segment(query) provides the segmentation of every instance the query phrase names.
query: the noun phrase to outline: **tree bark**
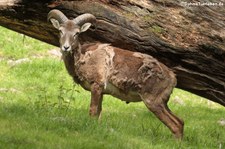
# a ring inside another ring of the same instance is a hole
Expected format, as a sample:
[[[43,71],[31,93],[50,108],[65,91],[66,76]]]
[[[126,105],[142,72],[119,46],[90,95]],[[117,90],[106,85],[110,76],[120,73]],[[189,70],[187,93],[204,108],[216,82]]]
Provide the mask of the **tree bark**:
[[[41,1],[35,0],[6,0],[0,3],[0,25],[35,38],[48,43],[58,46],[58,31],[53,28],[47,21],[47,13],[52,9],[59,9],[65,13],[70,19],[84,13],[91,13],[97,17],[97,27],[81,35],[81,42],[90,42],[97,41],[110,43],[115,46],[129,50],[143,52],[151,55],[155,57],[172,69],[177,75],[178,82],[177,87],[207,98],[220,104],[225,106],[225,15],[225,1],[210,0],[202,2],[198,2],[194,3],[177,0],[141,0],[137,1],[133,0],[82,0],[57,0],[45,0]]]

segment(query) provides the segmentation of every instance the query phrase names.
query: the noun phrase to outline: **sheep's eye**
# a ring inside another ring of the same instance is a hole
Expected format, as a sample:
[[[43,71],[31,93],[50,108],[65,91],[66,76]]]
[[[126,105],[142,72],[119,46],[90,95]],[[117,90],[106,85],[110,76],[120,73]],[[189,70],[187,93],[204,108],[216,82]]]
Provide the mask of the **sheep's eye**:
[[[64,35],[63,34],[62,30],[59,30],[60,35]]]
[[[74,38],[78,36],[79,34],[79,32],[77,32],[74,34]]]

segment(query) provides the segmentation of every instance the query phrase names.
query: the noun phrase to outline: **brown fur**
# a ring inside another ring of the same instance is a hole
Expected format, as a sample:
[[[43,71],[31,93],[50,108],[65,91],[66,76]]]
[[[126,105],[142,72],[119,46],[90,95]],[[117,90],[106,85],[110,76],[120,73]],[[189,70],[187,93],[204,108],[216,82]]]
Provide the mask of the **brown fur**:
[[[171,93],[176,84],[176,79],[175,74],[171,71],[163,64],[159,62],[151,56],[136,52],[133,52],[113,47],[109,45],[105,44],[96,43],[83,46],[80,51],[81,51],[80,56],[75,63],[75,73],[76,75],[72,77],[78,78],[79,82],[81,86],[88,90],[92,92],[91,104],[90,109],[90,115],[94,115],[98,116],[101,112],[101,103],[103,94],[109,94],[127,102],[132,102],[143,101],[149,109],[151,111],[174,133],[176,137],[181,138],[183,134],[183,121],[174,115],[169,109],[167,105],[168,100]]]
[[[143,101],[148,109],[168,127],[177,138],[182,138],[183,134],[183,121],[174,115],[170,110],[167,105],[171,93],[176,84],[176,79],[175,74],[164,65],[152,57],[148,55],[136,52],[133,52],[111,46],[108,44],[95,43],[87,44],[81,46],[79,43],[77,34],[86,31],[88,23],[81,27],[74,24],[73,21],[70,20],[61,24],[58,28],[61,32],[60,37],[60,46],[63,53],[63,59],[68,73],[73,77],[74,81],[87,90],[91,91],[90,116],[100,116],[102,108],[102,100],[104,94],[109,94],[129,103],[130,102],[134,102]],[[53,23],[57,29],[57,24],[53,19]]]

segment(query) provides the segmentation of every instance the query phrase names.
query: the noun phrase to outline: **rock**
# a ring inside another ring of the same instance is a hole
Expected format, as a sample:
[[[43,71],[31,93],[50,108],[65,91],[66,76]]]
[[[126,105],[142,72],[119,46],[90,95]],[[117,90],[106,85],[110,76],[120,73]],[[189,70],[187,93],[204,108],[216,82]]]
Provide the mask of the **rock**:
[[[62,55],[59,49],[60,48],[56,48],[56,49],[49,50],[48,53],[50,56],[57,58],[61,58]]]
[[[5,88],[0,88],[0,92],[7,92],[9,90]]]
[[[21,92],[16,89],[12,88],[6,89],[8,88],[0,88],[0,92],[7,92],[16,93]]]
[[[12,60],[8,60],[7,64],[8,62],[8,66],[9,65],[12,67],[19,64],[27,62],[28,62],[32,61],[28,58],[21,58],[23,59],[14,60],[16,61]]]
[[[184,106],[186,104],[184,102],[180,97],[176,96],[175,97],[173,100],[174,103],[177,104]]]
[[[4,60],[4,58],[0,56],[0,62]]]
[[[221,126],[225,126],[225,119],[221,118],[223,119],[221,119],[218,121],[216,122]]]

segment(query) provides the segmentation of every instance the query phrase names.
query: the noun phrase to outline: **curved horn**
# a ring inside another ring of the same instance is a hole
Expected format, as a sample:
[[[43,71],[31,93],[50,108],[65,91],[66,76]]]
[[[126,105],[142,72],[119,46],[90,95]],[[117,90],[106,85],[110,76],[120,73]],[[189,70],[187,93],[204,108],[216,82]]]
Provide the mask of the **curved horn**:
[[[74,19],[73,18],[74,23],[78,25],[79,26],[81,26],[86,23],[90,23],[95,24],[96,22],[96,17],[93,15],[88,13],[84,13],[86,14],[83,14],[79,16]]]
[[[55,9],[51,10],[48,14],[48,18],[47,16],[49,22],[51,18],[56,19],[59,23],[60,24],[64,23],[64,22],[68,21],[68,19],[61,11]]]

